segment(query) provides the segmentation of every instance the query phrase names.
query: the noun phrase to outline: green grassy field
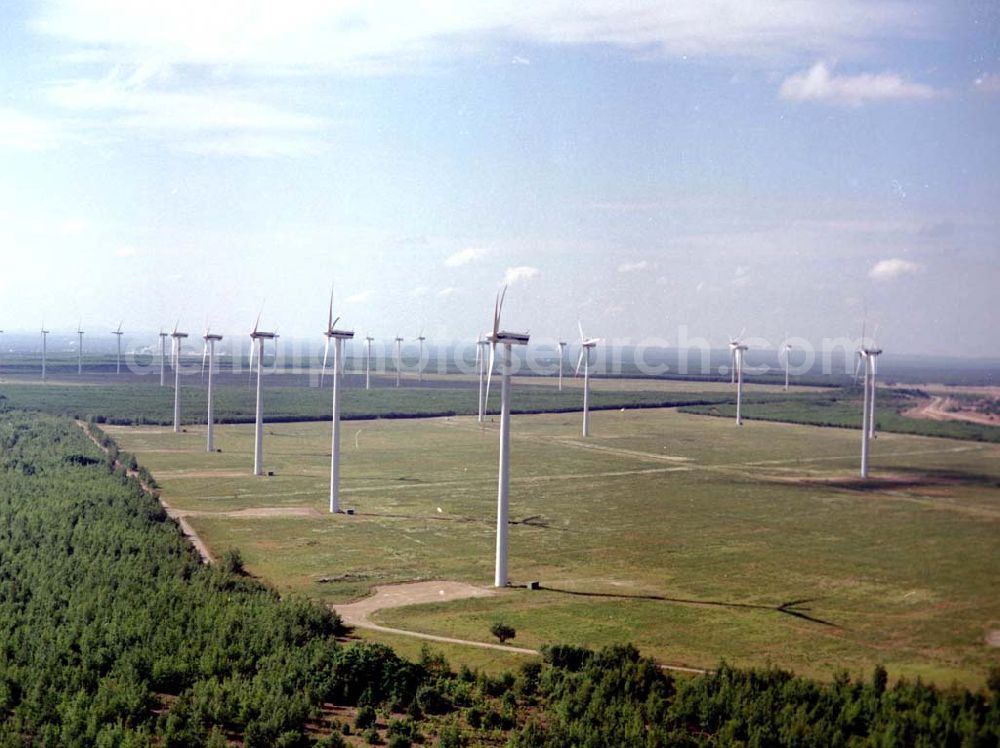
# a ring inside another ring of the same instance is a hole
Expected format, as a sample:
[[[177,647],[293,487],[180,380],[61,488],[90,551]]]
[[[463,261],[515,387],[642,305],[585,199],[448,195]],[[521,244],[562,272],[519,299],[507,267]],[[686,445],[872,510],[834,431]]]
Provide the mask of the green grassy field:
[[[515,644],[531,647],[557,641],[593,646],[629,640],[665,662],[711,667],[723,658],[738,664],[774,663],[827,679],[841,666],[858,673],[881,661],[894,674],[979,686],[1000,652],[984,642],[989,632],[1000,627],[1000,446],[884,433],[874,442],[872,486],[857,482],[859,432],[756,421],[737,429],[731,421],[661,410],[602,411],[592,415],[593,438],[579,438],[579,414],[518,416],[513,419],[510,571],[514,583],[540,580],[542,591],[511,589],[494,598],[381,611],[376,619],[386,625],[488,642],[490,623],[501,618],[517,628]],[[348,422],[343,429],[342,504],[356,509],[356,516],[326,514],[329,467],[329,423],[285,423],[266,426],[265,463],[273,478],[252,478],[252,427],[235,425],[218,427],[219,454],[205,454],[203,426],[178,435],[156,428],[108,427],[108,431],[154,473],[169,504],[188,513],[191,524],[216,552],[238,546],[251,571],[278,586],[333,603],[364,595],[375,584],[442,577],[486,585],[492,580],[495,528],[497,424],[480,428],[473,417]]]

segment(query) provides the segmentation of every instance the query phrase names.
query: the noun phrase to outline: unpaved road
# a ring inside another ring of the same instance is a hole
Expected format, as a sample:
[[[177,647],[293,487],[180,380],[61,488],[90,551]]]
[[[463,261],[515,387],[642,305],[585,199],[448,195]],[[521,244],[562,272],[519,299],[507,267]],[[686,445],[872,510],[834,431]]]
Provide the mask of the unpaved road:
[[[984,425],[1000,425],[1000,419],[995,416],[965,410],[959,411],[952,411],[946,410],[951,399],[944,396],[932,395],[929,399],[914,407],[904,411],[903,415],[915,418],[921,418],[938,421],[964,421]]]
[[[377,586],[373,595],[353,603],[331,606],[345,624],[355,627],[443,643],[460,645],[527,655],[540,655],[539,650],[435,635],[383,626],[372,622],[368,616],[381,609],[436,602],[445,602],[462,599],[489,597],[496,595],[496,590],[453,581],[430,581]],[[664,670],[701,674],[707,672],[702,669],[671,665],[660,665]]]

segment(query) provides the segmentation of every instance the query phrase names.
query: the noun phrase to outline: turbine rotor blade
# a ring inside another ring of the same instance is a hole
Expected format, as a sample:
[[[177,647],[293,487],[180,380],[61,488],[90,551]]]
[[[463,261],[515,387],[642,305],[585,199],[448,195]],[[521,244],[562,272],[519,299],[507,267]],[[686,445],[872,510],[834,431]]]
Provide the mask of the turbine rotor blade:
[[[491,345],[490,352],[489,363],[487,371],[486,392],[485,407],[488,408],[489,395],[491,383],[491,379],[495,361],[496,342]]]
[[[323,380],[327,366],[329,351],[330,342],[331,338],[327,337],[324,354],[323,362],[321,370],[320,385],[322,387]]]
[[[580,369],[583,363],[584,357],[587,353],[587,348],[581,348],[575,372],[575,376],[579,376]]]

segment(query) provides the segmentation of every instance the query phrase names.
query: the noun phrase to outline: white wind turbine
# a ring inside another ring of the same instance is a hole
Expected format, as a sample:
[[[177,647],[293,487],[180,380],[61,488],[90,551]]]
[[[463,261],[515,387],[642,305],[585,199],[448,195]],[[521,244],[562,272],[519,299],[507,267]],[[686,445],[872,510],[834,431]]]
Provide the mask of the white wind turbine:
[[[559,353],[559,368],[558,389],[561,393],[563,389],[563,378],[564,356],[564,350],[568,343],[564,341],[558,341]]]
[[[862,362],[865,368],[862,431],[861,478],[867,478],[869,471],[870,440],[874,435],[875,387],[875,379],[877,364],[877,356],[883,352],[872,342],[872,346],[866,346],[863,326],[861,341],[858,352],[859,357],[855,375],[856,379]]]
[[[786,332],[784,345],[783,345],[782,350],[784,361],[785,376],[784,391],[787,392],[789,388],[789,372],[790,362],[789,360],[792,347],[788,340],[788,333]]]
[[[478,367],[479,379],[478,420],[479,424],[484,421],[486,408],[487,404],[486,399],[486,365],[487,359],[485,350],[490,344],[489,338],[482,336],[476,342],[476,363]]]
[[[582,434],[584,437],[589,436],[589,372],[590,352],[601,339],[599,338],[586,338],[583,331],[582,323],[578,322],[581,349],[576,369],[576,375],[579,376],[581,366],[583,366],[584,372],[583,403],[583,417]]]
[[[82,329],[82,321],[78,323],[78,328],[77,332],[78,338],[78,376],[82,374],[82,363],[83,341],[84,332]]]
[[[340,457],[340,383],[342,371],[342,347],[343,341],[353,339],[354,331],[340,330],[335,327],[340,318],[333,319],[333,292],[331,291],[327,329],[324,334],[327,338],[323,364],[324,372],[326,367],[330,341],[334,342],[333,378],[332,399],[332,429],[329,510],[332,514],[340,512],[339,491]]]
[[[278,342],[277,342],[280,336],[275,330],[274,337],[274,354],[271,371],[273,373],[277,373],[278,363]]]
[[[166,350],[166,338],[170,337],[170,334],[162,330],[162,327],[159,334],[160,342],[160,385],[161,387],[165,386]]]
[[[173,331],[170,335],[172,339],[173,347],[173,363],[175,372],[174,397],[174,419],[173,432],[180,433],[180,368],[181,348],[182,340],[188,336],[187,332],[178,332],[179,320]]]
[[[372,350],[372,344],[375,339],[371,336],[365,336],[366,346],[365,377],[365,389],[370,391],[370,374]]]
[[[488,339],[491,344],[486,393],[488,399],[489,388],[495,357],[497,344],[503,345],[501,400],[500,452],[499,465],[497,525],[496,562],[494,583],[496,587],[505,587],[509,583],[507,571],[508,549],[509,479],[510,411],[511,345],[528,345],[529,334],[503,331],[499,329],[500,318],[506,290],[506,285],[497,297],[493,321],[493,330]]]
[[[395,339],[396,345],[396,379],[395,386],[400,388],[401,365],[402,367],[401,352],[401,346],[404,339],[398,335]]]
[[[223,339],[221,335],[209,333],[211,328],[207,328],[203,338],[205,342],[203,350],[202,373],[204,375],[207,356],[208,371],[207,392],[207,452],[214,452],[214,417],[213,384],[214,359],[215,343]]]
[[[423,360],[423,351],[424,341],[427,339],[423,335],[422,329],[415,341],[419,343],[418,364],[418,383],[422,383],[422,375],[424,363]]]
[[[46,381],[47,337],[49,331],[44,327],[44,321],[41,329],[42,345],[42,355],[41,378],[43,382]]]
[[[123,334],[122,329],[123,321],[120,321],[119,325],[116,331],[112,331],[112,334],[117,336],[117,347],[116,370],[116,375],[120,375],[121,353],[121,339]]]
[[[260,313],[250,334],[251,341],[250,360],[251,377],[253,369],[253,360],[256,352],[257,360],[256,415],[255,420],[254,476],[263,476],[262,458],[263,454],[262,444],[263,430],[263,408],[262,387],[263,351],[264,341],[268,339],[274,340],[276,333],[259,331]]]
[[[731,350],[733,367],[732,366],[737,388],[736,421],[738,426],[742,426],[742,409],[743,369],[744,352],[749,348],[740,341],[744,331],[741,331],[740,336],[730,339],[729,344]]]

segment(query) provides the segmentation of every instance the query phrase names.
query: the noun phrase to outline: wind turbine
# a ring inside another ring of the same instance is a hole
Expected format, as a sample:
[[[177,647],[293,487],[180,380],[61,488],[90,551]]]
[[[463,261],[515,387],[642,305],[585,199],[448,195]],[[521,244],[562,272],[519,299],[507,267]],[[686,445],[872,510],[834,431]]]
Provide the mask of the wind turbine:
[[[276,373],[278,365],[278,353],[277,342],[280,337],[276,330],[273,337],[275,345],[274,352],[274,357],[272,363],[272,373]]]
[[[206,355],[208,366],[207,397],[207,452],[214,452],[214,425],[213,392],[214,351],[216,342],[222,340],[224,336],[209,333],[211,329],[207,328],[203,339],[205,343],[203,350],[202,373],[204,375],[206,360]]]
[[[78,323],[78,328],[77,332],[78,338],[78,376],[82,374],[82,362],[83,340],[84,331],[82,331],[82,321]]]
[[[256,345],[257,365],[256,410],[255,427],[254,470],[254,476],[263,475],[262,456],[263,416],[262,381],[263,352],[264,340],[269,339],[274,339],[276,333],[259,331],[260,313],[256,320],[250,335],[251,340],[250,361],[251,377],[253,369],[253,361]]]
[[[416,340],[419,344],[418,365],[418,383],[422,383],[422,373],[424,364],[422,355],[423,353],[423,344],[426,339],[423,335],[422,329]]]
[[[507,572],[508,548],[509,480],[510,410],[511,345],[527,345],[529,338],[528,333],[516,333],[499,330],[502,307],[507,288],[498,293],[493,320],[493,330],[488,340],[491,344],[486,393],[488,398],[489,389],[495,357],[497,344],[503,345],[503,365],[502,369],[500,447],[498,489],[497,532],[495,578],[494,583],[496,587],[506,587],[509,582]]]
[[[121,336],[123,335],[122,328],[123,321],[120,321],[119,325],[116,331],[112,331],[112,334],[117,335],[117,348],[116,371],[116,375],[120,375],[121,351]]]
[[[336,329],[335,325],[340,318],[333,319],[333,292],[331,291],[327,329],[324,334],[327,338],[323,367],[325,371],[329,350],[330,340],[334,340],[333,380],[332,397],[332,432],[329,512],[334,513],[340,513],[339,492],[340,454],[340,379],[342,371],[342,347],[343,341],[353,339],[354,331]]]
[[[476,341],[476,360],[479,370],[479,388],[478,411],[478,422],[483,423],[487,404],[486,399],[486,361],[485,348],[491,344],[487,337],[483,336]]]
[[[882,352],[874,343],[869,347],[865,346],[864,327],[858,353],[859,358],[856,370],[856,378],[862,362],[865,368],[862,431],[861,478],[868,478],[869,466],[870,440],[874,435],[875,387],[876,362],[877,358]]]
[[[737,364],[737,354],[736,349],[739,344],[739,340],[743,335],[745,331],[745,327],[738,336],[729,338],[729,345],[731,353],[731,365],[730,369],[731,373],[731,384],[736,384]]]
[[[176,434],[180,432],[180,368],[181,344],[183,339],[189,336],[187,333],[178,331],[179,320],[173,331],[170,335],[172,339],[173,349],[173,361],[175,373],[174,396],[174,423],[173,430]]]
[[[564,350],[568,343],[564,341],[558,341],[559,351],[559,371],[558,390],[561,392],[563,388],[563,374],[564,354]]]
[[[581,348],[576,370],[576,374],[578,377],[581,365],[584,367],[583,410],[583,418],[582,435],[585,437],[589,436],[589,368],[590,352],[600,340],[599,338],[586,338],[583,331],[582,323],[578,322],[581,341]]]
[[[395,386],[400,388],[401,358],[401,345],[404,339],[398,335],[395,339],[397,351],[396,354],[396,381]]]
[[[165,372],[166,350],[166,338],[171,336],[170,334],[165,332],[161,329],[159,334],[161,351],[160,360],[160,385],[161,387],[165,386]]]
[[[47,347],[47,336],[50,332],[45,329],[44,322],[43,323],[41,331],[42,341],[42,357],[41,378],[43,382],[46,381],[46,369]]]
[[[365,340],[366,342],[366,351],[365,374],[365,389],[370,391],[370,369],[372,349],[372,344],[375,339],[371,336],[366,336]]]
[[[742,331],[739,337],[730,339],[729,344],[732,353],[733,373],[735,377],[737,388],[736,419],[737,426],[742,426],[742,415],[741,411],[742,401],[743,375],[743,366],[744,354],[748,347],[740,342],[739,338],[743,335]]]
[[[785,337],[786,341],[782,349],[784,357],[785,371],[785,376],[784,391],[787,392],[789,388],[789,368],[790,364],[789,359],[792,348],[791,344],[787,342],[788,338],[787,331]]]

